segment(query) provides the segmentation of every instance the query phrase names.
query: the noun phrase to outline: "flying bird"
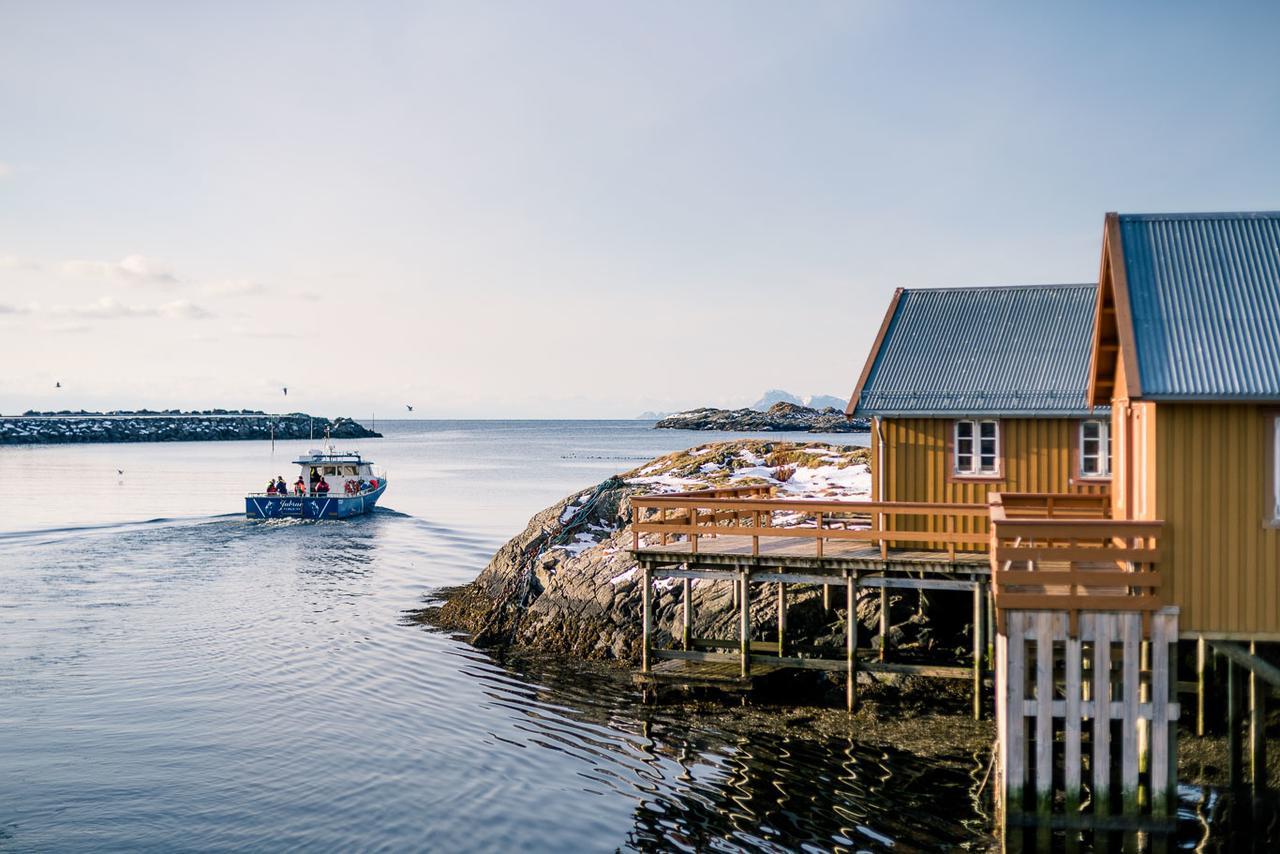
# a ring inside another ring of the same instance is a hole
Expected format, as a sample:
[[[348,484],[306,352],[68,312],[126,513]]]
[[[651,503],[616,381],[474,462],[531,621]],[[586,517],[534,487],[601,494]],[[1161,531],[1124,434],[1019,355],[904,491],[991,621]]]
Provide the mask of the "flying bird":
[[[57,388],[61,388],[61,384],[60,381],[56,381],[58,382],[55,382],[55,387]]]
[[[406,404],[406,407],[409,412],[413,412],[414,408],[412,405]]]
[[[117,469],[117,473],[122,476],[124,473],[124,471],[119,469]]]
[[[283,392],[284,396],[287,396],[288,392],[288,388],[287,387],[283,387]]]

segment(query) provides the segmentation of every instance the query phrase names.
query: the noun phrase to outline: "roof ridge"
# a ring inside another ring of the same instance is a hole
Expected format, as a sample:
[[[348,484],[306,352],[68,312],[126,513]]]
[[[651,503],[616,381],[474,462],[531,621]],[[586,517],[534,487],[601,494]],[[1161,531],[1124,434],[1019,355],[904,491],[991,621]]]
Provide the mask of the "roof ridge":
[[[1097,282],[1086,282],[1082,283],[1051,283],[1000,285],[971,285],[949,286],[903,287],[904,291],[915,293],[928,292],[979,292],[1024,289],[1072,289],[1097,288]]]
[[[1173,221],[1248,219],[1273,219],[1280,218],[1280,211],[1244,211],[1228,212],[1180,212],[1158,213],[1118,213],[1119,219],[1134,221]]]

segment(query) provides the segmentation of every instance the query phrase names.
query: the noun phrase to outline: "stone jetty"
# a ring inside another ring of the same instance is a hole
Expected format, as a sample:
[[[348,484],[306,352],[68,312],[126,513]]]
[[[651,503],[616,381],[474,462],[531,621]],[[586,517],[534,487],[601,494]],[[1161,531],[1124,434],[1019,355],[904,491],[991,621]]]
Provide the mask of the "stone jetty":
[[[323,438],[326,428],[334,439],[377,438],[381,435],[348,418],[329,419],[298,412],[278,415],[259,412],[211,410],[206,412],[122,412],[96,413],[78,412],[42,413],[30,412],[20,416],[0,417],[0,445],[35,444],[148,442],[289,439]]]

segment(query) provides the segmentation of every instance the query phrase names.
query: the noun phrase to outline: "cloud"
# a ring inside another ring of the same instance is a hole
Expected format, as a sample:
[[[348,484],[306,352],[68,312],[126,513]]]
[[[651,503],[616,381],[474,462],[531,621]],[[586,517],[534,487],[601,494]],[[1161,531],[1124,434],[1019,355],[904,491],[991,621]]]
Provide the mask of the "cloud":
[[[75,334],[88,332],[90,328],[88,324],[77,322],[60,322],[56,323],[46,324],[42,327],[44,332],[59,334]]]
[[[9,164],[4,162],[0,162],[0,179],[6,178],[13,174],[13,167]]]
[[[4,255],[0,257],[0,270],[35,270],[40,269],[40,264],[36,262],[10,255]]]
[[[11,315],[26,314],[30,313],[32,309],[28,306],[22,306],[0,303],[0,315]]]
[[[230,279],[205,284],[202,289],[207,294],[219,296],[244,296],[260,294],[266,291],[266,287],[259,282],[248,279]]]
[[[104,296],[95,302],[85,305],[54,308],[55,313],[72,315],[79,317],[106,319],[161,317],[172,319],[206,319],[213,316],[210,312],[187,300],[176,300],[156,306],[134,305],[127,304],[109,296]]]
[[[65,262],[62,267],[65,273],[78,276],[107,278],[137,284],[150,284],[173,285],[178,283],[179,279],[173,272],[170,266],[161,261],[136,254],[132,254],[118,261],[84,261],[76,260]]]
[[[303,288],[294,288],[288,292],[290,296],[300,299],[312,302],[318,301],[322,298],[320,294]]]

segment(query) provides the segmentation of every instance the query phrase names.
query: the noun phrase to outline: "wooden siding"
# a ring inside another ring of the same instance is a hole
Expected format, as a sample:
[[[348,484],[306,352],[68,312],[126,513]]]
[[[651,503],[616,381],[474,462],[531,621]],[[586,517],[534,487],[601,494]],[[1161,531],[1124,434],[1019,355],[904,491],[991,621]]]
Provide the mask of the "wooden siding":
[[[1166,521],[1161,570],[1167,580],[1165,599],[1181,609],[1181,630],[1236,638],[1262,635],[1280,639],[1280,530],[1265,526],[1269,427],[1269,410],[1255,405],[1200,403],[1161,403],[1155,405],[1154,473],[1154,504],[1144,515]],[[1135,464],[1141,466],[1142,456],[1135,455]]]
[[[977,480],[951,476],[950,439],[954,418],[880,419],[879,434],[872,435],[872,501],[986,504],[989,492],[1045,492],[1102,494],[1110,491],[1109,481],[1078,481],[1075,433],[1082,418],[1000,418],[1000,477]],[[963,520],[962,532],[988,531],[986,519]],[[880,496],[880,438],[884,445],[885,466],[884,495]],[[903,519],[904,525],[920,526],[922,519]]]
[[[997,479],[971,480],[952,476],[949,449],[954,419],[916,418],[912,419],[883,419],[880,424],[888,466],[885,473],[885,496],[879,496],[879,447],[873,448],[873,500],[954,503],[986,503],[988,492],[1069,492],[1104,493],[1110,491],[1107,481],[1077,482],[1076,433],[1081,419],[1045,418],[1000,418],[1001,474]]]

